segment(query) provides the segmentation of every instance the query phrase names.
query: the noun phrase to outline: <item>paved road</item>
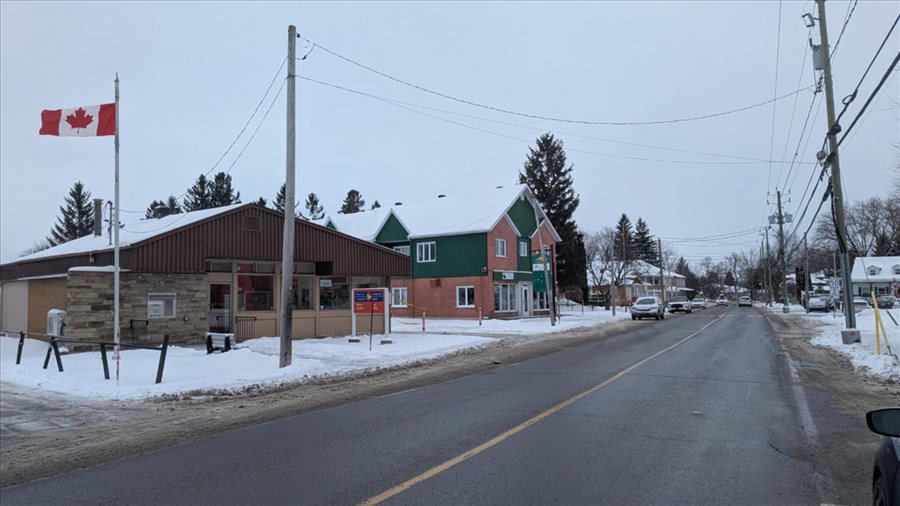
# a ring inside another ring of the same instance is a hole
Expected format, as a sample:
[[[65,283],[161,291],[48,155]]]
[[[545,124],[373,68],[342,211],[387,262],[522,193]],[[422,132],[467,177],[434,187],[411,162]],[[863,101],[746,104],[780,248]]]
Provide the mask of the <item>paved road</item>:
[[[3,504],[356,504],[366,501],[393,504],[668,504],[685,503],[817,504],[830,502],[807,449],[818,436],[802,391],[766,320],[756,308],[714,308],[657,321],[634,322],[628,331],[560,352],[453,381],[246,428],[173,449],[3,490]]]

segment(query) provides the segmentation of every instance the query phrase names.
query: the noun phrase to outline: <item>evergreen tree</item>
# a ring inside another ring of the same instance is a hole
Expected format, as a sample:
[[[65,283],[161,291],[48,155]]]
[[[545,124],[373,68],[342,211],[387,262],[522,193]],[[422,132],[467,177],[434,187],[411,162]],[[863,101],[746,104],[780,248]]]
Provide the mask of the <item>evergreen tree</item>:
[[[372,205],[370,209],[370,210],[374,210],[379,208],[381,207],[380,203],[376,200]]]
[[[614,241],[613,247],[615,260],[620,261],[633,261],[637,259],[634,253],[634,232],[629,218],[624,212],[618,222],[615,228]]]
[[[57,223],[51,230],[51,235],[47,237],[47,241],[52,247],[90,234],[93,229],[93,205],[90,192],[86,190],[80,181],[76,181],[65,199],[65,205],[60,207],[61,216],[57,217]]]
[[[639,217],[635,226],[634,235],[634,252],[635,258],[649,263],[652,265],[659,265],[659,253],[657,250],[657,246],[653,238],[645,221]]]
[[[183,207],[186,212],[196,211],[213,207],[210,192],[210,188],[211,184],[202,173],[197,179],[192,187],[189,188],[183,202]]]
[[[241,203],[240,192],[235,192],[232,186],[232,177],[224,172],[220,172],[215,175],[214,179],[209,186],[210,203],[210,207],[218,207]]]
[[[305,209],[308,211],[310,220],[316,220],[324,218],[324,207],[320,203],[319,199],[315,192],[311,192],[308,196],[305,203]]]
[[[266,199],[263,197],[259,197],[255,204],[261,207],[267,207],[267,199]]]
[[[580,202],[578,194],[574,191],[572,177],[573,165],[568,165],[562,141],[554,138],[553,134],[547,133],[537,138],[535,147],[529,147],[529,153],[523,167],[523,171],[519,173],[519,182],[527,185],[533,193],[537,201],[560,236],[561,242],[557,250],[557,269],[561,265],[565,266],[563,272],[558,272],[559,277],[558,284],[566,292],[587,286],[586,268],[578,268],[579,258],[585,258],[583,238],[579,243],[577,226],[573,216]]]
[[[183,211],[176,198],[171,194],[166,201],[158,201],[154,200],[148,207],[145,214],[145,219],[156,219],[173,214],[178,214],[183,212]]]
[[[338,212],[342,214],[350,214],[358,212],[364,209],[365,201],[357,190],[351,189],[347,194],[339,211]]]
[[[273,202],[274,209],[279,212],[284,212],[284,204],[285,200],[286,184],[282,184],[276,195],[276,196]]]

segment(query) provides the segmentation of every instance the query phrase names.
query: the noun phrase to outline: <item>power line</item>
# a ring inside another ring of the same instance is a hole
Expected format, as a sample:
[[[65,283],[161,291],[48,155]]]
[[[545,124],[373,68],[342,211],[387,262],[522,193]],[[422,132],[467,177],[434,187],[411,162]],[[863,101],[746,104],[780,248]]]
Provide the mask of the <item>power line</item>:
[[[809,88],[804,88],[776,98],[755,104],[727,111],[697,116],[665,120],[624,122],[577,120],[543,116],[519,112],[482,104],[459,98],[429,89],[425,87],[408,82],[362,64],[329,49],[317,43],[312,43],[317,47],[330,54],[344,61],[395,82],[436,96],[468,105],[507,114],[547,121],[591,125],[622,126],[633,126],[667,124],[693,121],[712,118],[744,111],[772,103],[799,93]]]
[[[847,129],[843,131],[843,134],[837,144],[838,148],[841,145],[868,107],[885,82],[891,74],[900,59],[900,52],[898,52],[891,64],[876,87],[867,99],[861,110],[860,110]]]
[[[284,79],[282,84],[260,121],[251,135],[247,142],[238,154],[236,158],[225,172],[227,175],[239,160],[244,152],[253,140],[255,136],[264,122],[272,108],[278,99],[285,86],[287,79]]]
[[[417,110],[412,107],[419,107],[430,110],[436,110],[434,108],[388,98],[299,75],[297,77],[306,81],[354,94],[371,98],[402,109],[418,114],[465,128],[497,136],[530,144],[533,140],[518,137],[474,126]],[[567,147],[567,151],[583,153],[612,158],[663,163],[698,165],[741,165],[770,163],[769,161],[760,159],[749,159],[745,161],[728,162],[663,159],[605,153],[588,150]],[[544,129],[537,128],[503,122],[498,122],[507,125],[544,131]],[[468,117],[472,116],[455,113],[438,109],[439,111]],[[616,141],[607,141],[640,146],[639,144]],[[578,137],[584,137],[599,140],[606,140],[593,137],[574,135]],[[718,155],[702,153],[709,156],[730,156],[728,155]],[[746,157],[732,157],[731,158],[747,159]],[[660,150],[668,148],[655,147]],[[486,118],[485,121],[494,121]],[[473,117],[478,120],[483,118]]]
[[[744,235],[756,234],[765,227],[758,227],[756,228],[748,229],[740,231],[717,235],[700,237],[682,238],[673,238],[659,237],[659,239],[669,242],[680,242],[701,241],[732,238]]]
[[[266,91],[258,103],[240,131],[225,151],[216,162],[203,176],[207,176],[213,172],[231,150],[244,133],[264,102],[285,65],[288,58],[284,58],[266,90]],[[188,193],[189,188],[175,199],[179,201]],[[233,162],[228,171],[235,165]],[[241,150],[241,155],[246,147]],[[269,113],[267,109],[266,115]],[[239,153],[238,159],[241,157]],[[260,128],[257,125],[257,130]],[[284,84],[281,85],[283,89]]]
[[[845,19],[843,25],[836,42],[833,50],[831,53],[831,57],[832,63],[834,62],[837,52],[839,48],[842,37],[853,14],[855,10],[858,0],[854,0],[853,4],[848,6],[848,10],[845,15]]]
[[[850,104],[854,101],[858,92],[859,88],[874,64],[897,24],[900,19],[900,15],[898,14],[872,59],[855,87],[853,92],[842,101],[844,106],[834,122],[838,124],[841,118],[848,108]]]
[[[795,95],[794,100],[788,133],[785,139],[785,143],[783,153],[781,159],[785,160],[790,141],[790,137],[793,131],[793,125],[797,106],[799,99],[799,95]],[[802,83],[806,59],[809,52],[809,45],[804,44],[804,53],[801,64],[800,75],[798,79],[798,86]],[[779,169],[779,173],[776,182],[780,182],[784,164],[782,160]],[[810,114],[811,112],[813,103],[815,102],[815,93],[810,106]],[[785,179],[785,185],[790,177],[790,173]],[[796,160],[796,151],[793,159]],[[807,122],[809,118],[809,114],[807,115]],[[801,140],[803,135],[801,132]]]

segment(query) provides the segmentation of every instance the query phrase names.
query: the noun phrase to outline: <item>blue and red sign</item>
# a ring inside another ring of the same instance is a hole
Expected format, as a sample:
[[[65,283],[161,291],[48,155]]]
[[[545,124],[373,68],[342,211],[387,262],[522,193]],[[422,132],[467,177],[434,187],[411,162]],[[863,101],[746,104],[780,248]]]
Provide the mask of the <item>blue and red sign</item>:
[[[379,314],[384,312],[384,289],[378,288],[376,289],[354,289],[354,312],[357,314]]]

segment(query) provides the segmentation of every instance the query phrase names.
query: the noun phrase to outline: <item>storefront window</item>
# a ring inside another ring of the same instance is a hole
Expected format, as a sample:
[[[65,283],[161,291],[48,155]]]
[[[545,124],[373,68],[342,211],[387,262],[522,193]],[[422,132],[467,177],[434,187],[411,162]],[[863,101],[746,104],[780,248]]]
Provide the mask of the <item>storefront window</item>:
[[[238,275],[237,279],[238,301],[238,309],[244,311],[270,311],[274,310],[274,276],[258,275]]]
[[[314,280],[314,276],[296,276],[293,278],[292,291],[292,307],[296,310],[307,310],[312,309],[312,303]]]
[[[494,291],[495,311],[517,311],[516,296],[516,285],[508,284],[496,284],[494,287]]]
[[[350,293],[348,280],[344,277],[330,277],[328,278],[319,278],[320,290],[319,301],[320,309],[350,309]]]

